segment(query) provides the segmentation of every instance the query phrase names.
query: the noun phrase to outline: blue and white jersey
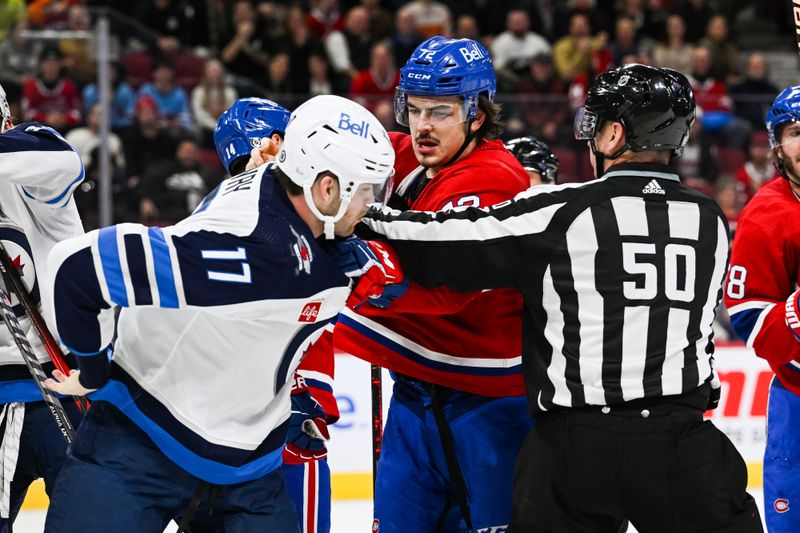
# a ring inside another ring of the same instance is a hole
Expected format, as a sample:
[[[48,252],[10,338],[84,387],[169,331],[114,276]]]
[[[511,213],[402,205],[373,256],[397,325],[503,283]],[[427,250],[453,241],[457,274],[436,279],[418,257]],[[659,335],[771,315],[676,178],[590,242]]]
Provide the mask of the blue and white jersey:
[[[290,407],[290,386],[286,386],[306,350],[346,303],[350,283],[315,239],[272,174],[273,165],[266,165],[224,181],[187,220],[163,229],[122,223],[59,244],[50,255],[57,332],[78,359],[83,385],[101,388],[90,397],[111,402],[147,433],[166,456],[197,477],[216,484],[233,484],[261,477],[280,465]],[[108,348],[114,333],[113,307],[121,307],[108,383]]]
[[[41,301],[44,316],[51,328],[54,324],[48,311],[50,294],[39,286],[47,276],[47,255],[57,242],[83,234],[83,229],[72,194],[84,177],[84,170],[79,155],[54,129],[38,123],[23,123],[0,135],[0,240],[8,252],[36,303]],[[18,349],[4,326],[0,325],[0,403],[41,400],[41,394],[32,380]],[[12,301],[23,328],[46,371],[53,367],[30,323],[12,295]]]

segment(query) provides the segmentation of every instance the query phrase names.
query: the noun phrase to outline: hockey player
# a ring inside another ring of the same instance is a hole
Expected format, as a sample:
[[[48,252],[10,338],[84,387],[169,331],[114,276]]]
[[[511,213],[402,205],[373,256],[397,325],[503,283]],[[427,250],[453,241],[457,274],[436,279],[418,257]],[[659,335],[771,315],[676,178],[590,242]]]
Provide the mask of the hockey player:
[[[407,276],[430,287],[441,283],[465,291],[517,286],[524,296],[523,363],[529,408],[537,421],[522,445],[515,469],[511,532],[616,532],[629,520],[642,533],[718,531],[754,533],[763,531],[756,503],[746,492],[747,469],[732,442],[702,414],[715,404],[713,321],[728,260],[727,221],[716,202],[683,185],[669,162],[682,153],[695,117],[695,101],[687,77],[670,69],[630,64],[606,72],[595,78],[575,122],[576,138],[586,140],[598,179],[586,183],[533,187],[507,202],[485,209],[468,208],[451,212],[371,213],[365,223],[386,237],[402,259]]]
[[[781,91],[766,115],[766,126],[776,166],[785,179],[772,181],[760,188],[741,213],[735,236],[725,293],[725,302],[736,332],[758,356],[767,360],[775,374],[770,387],[767,416],[767,439],[763,471],[765,517],[768,531],[779,533],[800,531],[800,449],[796,441],[800,422],[800,322],[798,318],[798,285],[800,278],[800,230],[795,220],[800,214],[800,93],[800,84]]]
[[[297,520],[279,468],[289,422],[291,378],[306,348],[339,311],[349,295],[349,280],[316,238],[350,235],[370,203],[384,203],[389,188],[394,157],[386,132],[365,108],[337,96],[318,96],[293,112],[276,164],[262,166],[222,182],[187,220],[163,229],[127,224],[109,227],[60,244],[50,255],[57,327],[63,342],[78,354],[79,370],[68,376],[55,372],[49,387],[66,394],[93,392],[93,405],[76,437],[56,486],[46,524],[46,532],[106,531],[139,533],[161,532],[170,519],[183,514],[181,527],[186,526],[195,509],[198,516],[215,516],[227,532],[298,531]],[[111,359],[114,306],[122,307]]]
[[[334,332],[335,350],[349,353],[393,371],[395,383],[383,439],[376,483],[373,532],[415,531],[502,530],[509,524],[513,463],[531,421],[526,412],[520,360],[521,297],[514,289],[465,294],[442,289],[430,290],[411,283],[406,294],[385,311],[372,304],[342,311]],[[394,99],[397,122],[410,127],[410,134],[390,133],[396,154],[395,195],[390,203],[394,208],[436,211],[465,206],[486,206],[508,199],[529,187],[528,175],[498,139],[501,113],[494,101],[496,79],[488,51],[474,40],[432,37],[418,47],[401,70],[401,80]]]
[[[292,409],[287,438],[287,447],[283,453],[283,472],[287,489],[297,512],[301,533],[327,533],[330,529],[331,491],[325,439],[319,438],[328,436],[327,426],[339,420],[339,411],[332,389],[334,365],[331,336],[333,325],[329,324],[320,338],[308,350],[296,373],[291,399]],[[243,98],[236,102],[219,117],[214,133],[216,149],[226,169],[233,176],[274,158],[280,148],[291,112],[274,102],[260,98]],[[313,426],[313,431],[305,430],[307,419]]]
[[[559,160],[546,143],[534,137],[521,137],[508,141],[505,145],[527,172],[530,178],[530,186],[545,184],[556,184],[558,180],[558,170]]]
[[[42,288],[47,273],[47,254],[57,242],[83,234],[83,229],[72,194],[83,179],[84,171],[80,158],[74,149],[53,128],[34,122],[14,126],[4,90],[0,88],[0,240],[15,263],[35,303],[42,306],[46,321],[52,323],[48,308],[50,293]],[[31,482],[38,478],[44,478],[46,492],[50,494],[66,453],[67,446],[5,325],[0,325],[0,432],[0,461],[3,466],[0,473],[0,532],[8,529],[16,516]],[[30,333],[29,339],[46,372],[54,369],[37,337]],[[81,418],[77,407],[70,401],[63,401],[63,406],[75,427]],[[23,328],[33,330],[22,309],[11,298]]]

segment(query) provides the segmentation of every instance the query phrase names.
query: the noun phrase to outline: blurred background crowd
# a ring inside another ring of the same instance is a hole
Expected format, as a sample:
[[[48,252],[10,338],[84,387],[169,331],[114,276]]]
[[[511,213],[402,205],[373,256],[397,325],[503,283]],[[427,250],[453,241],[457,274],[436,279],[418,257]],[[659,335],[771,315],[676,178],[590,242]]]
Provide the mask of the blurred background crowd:
[[[168,225],[186,216],[225,175],[211,141],[217,116],[239,97],[265,96],[291,109],[312,95],[336,94],[353,98],[370,108],[389,130],[397,130],[391,101],[401,67],[421,40],[433,35],[478,39],[491,51],[498,77],[497,101],[503,104],[506,139],[531,134],[544,139],[559,157],[561,181],[585,181],[593,178],[586,146],[573,140],[572,121],[594,76],[613,66],[635,62],[675,68],[690,77],[698,104],[698,119],[678,168],[689,185],[715,197],[734,227],[741,208],[762,184],[776,176],[763,123],[764,113],[781,88],[796,82],[797,60],[790,0],[410,0],[143,0],[132,2],[61,0],[3,0],[0,4],[0,82],[6,90],[16,122],[37,120],[57,128],[81,152],[88,176],[75,196],[87,230],[97,226],[97,152],[100,141],[95,29],[98,16],[108,17],[111,26],[112,90],[110,146],[112,167],[114,222],[133,221]]]

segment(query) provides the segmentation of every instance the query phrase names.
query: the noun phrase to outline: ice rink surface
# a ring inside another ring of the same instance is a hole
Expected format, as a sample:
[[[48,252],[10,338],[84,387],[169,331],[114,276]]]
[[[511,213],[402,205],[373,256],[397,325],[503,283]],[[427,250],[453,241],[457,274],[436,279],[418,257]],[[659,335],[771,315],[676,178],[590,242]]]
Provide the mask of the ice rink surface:
[[[372,523],[372,502],[368,500],[339,500],[332,503],[332,526],[331,533],[370,533]],[[45,511],[23,511],[15,523],[14,528],[14,533],[41,533],[43,529]],[[758,503],[763,518],[763,510],[762,491],[759,489],[750,491]],[[173,533],[178,529],[174,522],[164,533]],[[629,528],[627,533],[635,533],[634,528]]]

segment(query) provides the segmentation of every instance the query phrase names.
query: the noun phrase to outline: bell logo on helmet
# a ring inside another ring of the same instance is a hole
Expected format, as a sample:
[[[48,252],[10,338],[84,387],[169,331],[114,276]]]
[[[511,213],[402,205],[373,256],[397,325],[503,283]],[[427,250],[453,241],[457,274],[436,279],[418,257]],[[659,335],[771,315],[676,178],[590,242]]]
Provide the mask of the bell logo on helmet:
[[[431,78],[431,76],[427,74],[411,73],[409,73],[407,77],[411,79],[426,80]]]
[[[338,125],[339,130],[348,131],[360,137],[367,138],[369,126],[368,122],[365,120],[359,123],[350,123],[350,116],[346,113],[341,113]]]
[[[461,54],[468,63],[478,60],[485,58],[483,54],[477,47],[469,48],[463,47],[459,49]]]

